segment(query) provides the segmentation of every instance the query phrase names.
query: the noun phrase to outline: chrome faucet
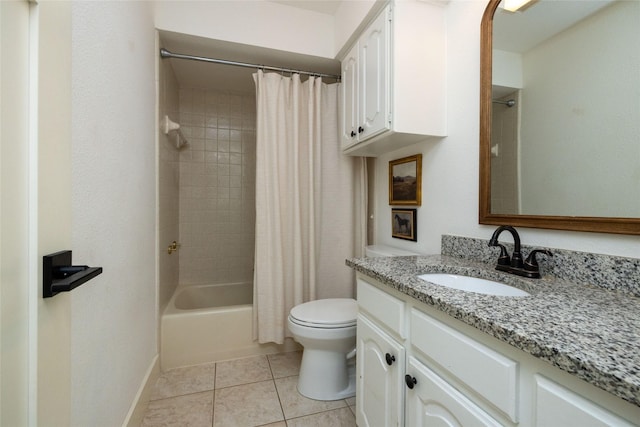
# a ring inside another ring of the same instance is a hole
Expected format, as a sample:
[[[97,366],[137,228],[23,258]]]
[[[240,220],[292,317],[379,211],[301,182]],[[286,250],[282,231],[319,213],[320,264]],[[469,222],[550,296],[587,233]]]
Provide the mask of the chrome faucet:
[[[500,247],[501,251],[497,262],[496,269],[529,278],[540,278],[539,266],[536,257],[537,252],[549,256],[553,256],[550,251],[543,249],[535,249],[529,254],[524,262],[522,256],[520,238],[518,233],[514,227],[510,226],[500,226],[494,232],[489,242],[488,246],[493,247]],[[498,243],[498,237],[504,231],[509,231],[513,237],[514,243],[513,255],[509,256],[507,249],[502,245]]]

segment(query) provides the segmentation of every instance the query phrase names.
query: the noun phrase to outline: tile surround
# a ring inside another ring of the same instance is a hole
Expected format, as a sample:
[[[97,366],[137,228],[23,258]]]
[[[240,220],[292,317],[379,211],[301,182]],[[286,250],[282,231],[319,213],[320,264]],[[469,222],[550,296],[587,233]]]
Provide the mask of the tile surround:
[[[255,200],[255,125],[256,121],[255,95],[193,88],[181,88],[179,92],[180,124],[190,144],[180,154],[180,196],[180,237],[182,245],[180,253],[180,284],[228,283],[252,280],[254,244]]]
[[[296,389],[302,352],[298,351],[238,359],[215,363],[172,369],[162,374],[155,387],[142,426],[218,426],[307,427],[318,426],[355,427],[355,398],[330,402],[316,401],[300,395]]]

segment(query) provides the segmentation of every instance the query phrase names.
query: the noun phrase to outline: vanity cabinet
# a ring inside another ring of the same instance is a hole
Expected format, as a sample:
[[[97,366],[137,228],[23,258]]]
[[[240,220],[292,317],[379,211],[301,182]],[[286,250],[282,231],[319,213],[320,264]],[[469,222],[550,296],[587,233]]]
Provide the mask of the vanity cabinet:
[[[367,427],[380,425],[391,426],[397,426],[402,425],[404,381],[402,374],[404,370],[405,356],[404,347],[363,315],[359,315],[357,325],[358,334],[357,343],[357,391],[356,395],[357,403],[357,424],[361,427]]]
[[[432,136],[442,137],[446,135],[446,120],[445,41],[444,6],[415,0],[388,4],[360,35],[358,39],[342,59],[341,133],[342,149],[345,154],[364,156],[375,156],[425,139]]]
[[[570,425],[591,426],[634,426],[629,420],[640,422],[640,409],[575,377],[452,318],[365,275],[358,273],[357,285],[358,299],[356,422],[359,427],[376,426],[462,425],[467,426],[521,426],[550,427]]]

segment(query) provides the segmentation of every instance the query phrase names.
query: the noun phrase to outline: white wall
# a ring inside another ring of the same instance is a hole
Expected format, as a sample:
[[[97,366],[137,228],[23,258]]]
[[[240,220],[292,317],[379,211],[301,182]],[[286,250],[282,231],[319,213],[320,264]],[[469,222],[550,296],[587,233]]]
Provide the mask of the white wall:
[[[328,58],[335,58],[335,46],[333,32],[333,16],[275,3],[258,0],[234,1],[187,1],[155,1],[155,23],[158,29],[193,35],[206,38],[233,42]]]
[[[446,8],[448,32],[447,43],[448,127],[448,137],[436,142],[423,142],[384,156],[377,159],[376,242],[425,253],[440,253],[440,235],[449,234],[488,239],[496,227],[478,225],[479,105],[479,33],[482,14],[486,5],[485,1],[452,0]],[[423,153],[423,187],[422,204],[418,212],[418,243],[391,238],[390,207],[388,203],[388,161],[419,152]],[[518,228],[524,244],[528,244],[615,255],[637,257],[640,252],[640,243],[637,237],[594,233],[586,233]]]
[[[104,267],[103,274],[72,292],[72,361],[71,385],[72,403],[71,426],[110,426],[121,425],[148,369],[157,353],[156,322],[156,234],[155,135],[157,124],[155,113],[155,71],[156,49],[151,4],[147,2],[72,2],[72,128],[73,250],[84,257],[73,261]]]

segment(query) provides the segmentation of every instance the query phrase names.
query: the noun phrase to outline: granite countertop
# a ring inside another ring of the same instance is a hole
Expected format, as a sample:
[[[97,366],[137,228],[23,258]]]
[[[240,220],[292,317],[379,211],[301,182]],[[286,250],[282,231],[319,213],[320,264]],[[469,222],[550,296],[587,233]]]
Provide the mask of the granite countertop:
[[[367,258],[348,259],[346,265],[386,285],[439,310],[498,339],[545,361],[640,407],[640,298],[625,293],[613,291],[587,284],[578,284],[546,275],[541,279],[528,279],[497,271],[491,265],[443,255]],[[531,293],[528,297],[504,297],[461,291],[429,283],[416,277],[426,273],[444,273],[459,274],[500,281]]]

